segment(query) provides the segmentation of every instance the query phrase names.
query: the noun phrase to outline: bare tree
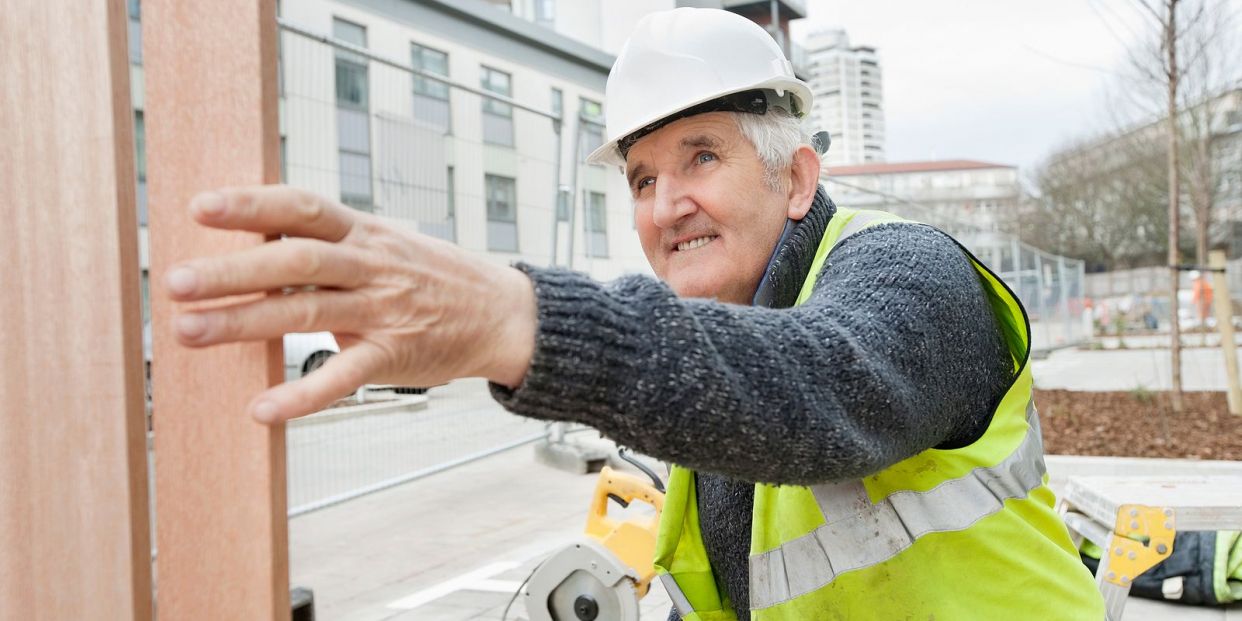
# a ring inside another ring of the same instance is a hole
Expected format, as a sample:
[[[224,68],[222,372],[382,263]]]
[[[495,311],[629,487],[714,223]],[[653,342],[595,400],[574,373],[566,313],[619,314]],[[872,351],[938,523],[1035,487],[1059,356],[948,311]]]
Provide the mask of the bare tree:
[[[1179,260],[1178,244],[1180,221],[1180,196],[1179,141],[1177,115],[1178,91],[1180,76],[1177,55],[1178,43],[1177,8],[1181,0],[1164,0],[1165,8],[1163,14],[1153,9],[1152,14],[1163,29],[1163,44],[1166,60],[1162,69],[1167,82],[1168,163],[1169,229],[1169,265],[1171,272],[1171,311],[1170,315],[1172,382],[1172,408],[1175,413],[1183,410],[1182,397],[1181,356],[1179,314],[1177,310],[1180,275],[1178,268]],[[1150,8],[1144,0],[1135,0],[1145,8]]]
[[[1184,34],[1184,53],[1189,54],[1182,72],[1182,98],[1178,127],[1182,135],[1181,169],[1186,181],[1182,190],[1188,199],[1195,229],[1195,263],[1206,266],[1213,226],[1219,217],[1216,209],[1225,176],[1229,171],[1222,170],[1220,155],[1217,148],[1222,124],[1221,113],[1225,111],[1232,95],[1229,90],[1238,87],[1237,43],[1236,34],[1238,23],[1236,16],[1223,3],[1206,10],[1195,28],[1188,28]]]
[[[1130,145],[1137,140],[1150,141],[1157,137],[1149,132],[1140,136],[1110,137],[1067,146],[1043,163],[1031,179],[1037,193],[1022,212],[1017,232],[1027,242],[1056,253],[1083,259],[1091,272],[1163,264],[1167,234],[1166,201],[1167,193],[1163,150]]]
[[[1195,256],[1199,265],[1205,264],[1215,196],[1218,186],[1212,143],[1214,131],[1214,90],[1221,87],[1222,68],[1233,65],[1232,59],[1219,53],[1223,47],[1228,47],[1225,35],[1231,34],[1232,17],[1226,4],[1204,0],[1132,0],[1150,34],[1130,49],[1130,68],[1136,79],[1134,92],[1140,96],[1158,86],[1162,93],[1167,170],[1168,234],[1167,252],[1170,272],[1172,381],[1172,407],[1175,412],[1182,410],[1182,391],[1180,325],[1177,306],[1179,284],[1181,199],[1184,191],[1188,194],[1195,227]]]

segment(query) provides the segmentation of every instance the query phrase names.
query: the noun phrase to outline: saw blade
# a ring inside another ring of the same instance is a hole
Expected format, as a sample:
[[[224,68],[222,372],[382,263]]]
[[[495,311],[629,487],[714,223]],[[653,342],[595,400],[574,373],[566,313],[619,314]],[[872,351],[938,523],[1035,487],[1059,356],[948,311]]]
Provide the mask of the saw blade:
[[[629,612],[638,607],[624,605],[624,598],[636,603],[638,597],[633,584],[629,579],[620,580],[614,587],[606,586],[590,573],[583,570],[576,570],[566,577],[551,593],[548,599],[548,605],[552,618],[556,621],[638,621],[638,617]]]

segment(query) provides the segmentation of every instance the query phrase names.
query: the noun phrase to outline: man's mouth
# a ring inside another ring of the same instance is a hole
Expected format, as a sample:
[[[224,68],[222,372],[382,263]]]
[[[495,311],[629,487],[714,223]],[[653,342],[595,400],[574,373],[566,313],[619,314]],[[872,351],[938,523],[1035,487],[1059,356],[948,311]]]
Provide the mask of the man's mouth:
[[[676,245],[676,250],[682,252],[699,248],[708,244],[717,239],[720,236],[705,236],[681,242]]]

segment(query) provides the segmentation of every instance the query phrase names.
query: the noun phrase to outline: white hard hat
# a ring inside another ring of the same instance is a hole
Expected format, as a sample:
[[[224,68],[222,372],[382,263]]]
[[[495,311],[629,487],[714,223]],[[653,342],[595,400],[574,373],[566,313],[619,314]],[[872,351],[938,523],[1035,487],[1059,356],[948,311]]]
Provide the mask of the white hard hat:
[[[640,21],[622,49],[609,75],[606,88],[606,142],[587,157],[589,163],[625,165],[625,156],[618,142],[642,130],[653,131],[665,120],[685,112],[705,112],[711,109],[687,110],[736,94],[761,90],[767,102],[762,105],[780,105],[798,116],[810,112],[812,95],[807,85],[795,77],[792,66],[771,36],[757,24],[737,14],[717,9],[678,8],[649,14]]]

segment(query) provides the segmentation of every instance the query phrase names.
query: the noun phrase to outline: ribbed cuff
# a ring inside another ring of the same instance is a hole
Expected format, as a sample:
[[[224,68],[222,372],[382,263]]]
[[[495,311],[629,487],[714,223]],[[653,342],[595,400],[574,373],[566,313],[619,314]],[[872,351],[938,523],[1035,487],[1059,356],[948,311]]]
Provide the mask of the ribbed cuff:
[[[521,415],[548,420],[570,420],[592,424],[600,417],[617,413],[616,404],[624,403],[637,377],[631,370],[648,358],[641,334],[644,320],[607,287],[583,274],[556,268],[542,268],[520,263],[514,266],[531,278],[536,297],[538,322],[534,355],[523,383],[516,390],[491,382],[491,395],[507,410]]]

